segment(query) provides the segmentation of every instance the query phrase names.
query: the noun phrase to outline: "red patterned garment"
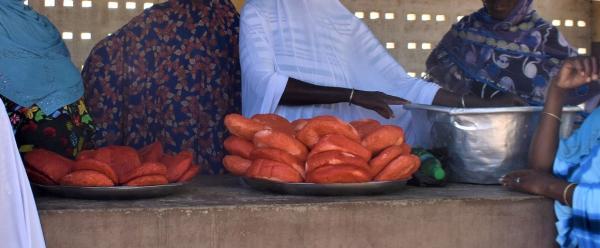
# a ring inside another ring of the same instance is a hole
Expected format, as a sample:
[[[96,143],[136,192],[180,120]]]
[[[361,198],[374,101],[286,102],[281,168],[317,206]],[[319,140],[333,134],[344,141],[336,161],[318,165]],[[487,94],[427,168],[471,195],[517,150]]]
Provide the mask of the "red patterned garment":
[[[204,173],[217,174],[223,173],[221,162],[224,155],[223,142],[226,130],[222,120],[227,113],[240,112],[240,72],[238,47],[239,16],[229,0],[171,0],[146,10],[123,27],[96,45],[86,62],[83,73],[86,103],[97,125],[97,132],[94,139],[97,147],[114,144],[141,147],[158,140],[165,144],[165,152],[177,152],[185,150],[194,150],[196,157],[196,162],[204,167]]]

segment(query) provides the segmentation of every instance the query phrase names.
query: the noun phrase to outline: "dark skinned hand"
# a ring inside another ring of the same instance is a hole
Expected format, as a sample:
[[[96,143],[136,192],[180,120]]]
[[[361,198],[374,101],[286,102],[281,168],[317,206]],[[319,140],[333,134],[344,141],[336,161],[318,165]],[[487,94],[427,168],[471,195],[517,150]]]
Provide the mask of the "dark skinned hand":
[[[356,90],[352,99],[351,103],[374,111],[380,115],[388,119],[395,117],[392,110],[389,105],[400,105],[409,104],[410,102],[402,98],[389,95],[381,92],[372,91],[362,91]]]
[[[572,58],[565,61],[559,73],[556,78],[556,86],[563,89],[571,89],[576,88],[583,85],[599,79],[599,75],[598,62],[595,57],[581,57],[577,58]]]
[[[553,176],[553,175],[545,172],[534,170],[521,170],[519,171],[511,172],[500,179],[500,183],[504,186],[512,190],[532,194],[545,196],[553,198],[556,194],[560,195],[562,191],[555,192],[553,189],[563,189],[567,184],[562,180]]]

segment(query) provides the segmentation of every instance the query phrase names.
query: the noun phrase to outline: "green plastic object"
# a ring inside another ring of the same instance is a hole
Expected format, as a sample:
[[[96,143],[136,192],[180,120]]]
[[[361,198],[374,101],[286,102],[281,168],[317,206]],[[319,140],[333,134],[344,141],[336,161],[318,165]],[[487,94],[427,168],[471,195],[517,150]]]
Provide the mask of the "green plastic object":
[[[419,157],[421,161],[421,165],[420,169],[421,173],[426,176],[436,180],[441,181],[446,178],[446,174],[442,166],[441,162],[430,153],[424,149],[417,148],[413,149],[413,153]]]

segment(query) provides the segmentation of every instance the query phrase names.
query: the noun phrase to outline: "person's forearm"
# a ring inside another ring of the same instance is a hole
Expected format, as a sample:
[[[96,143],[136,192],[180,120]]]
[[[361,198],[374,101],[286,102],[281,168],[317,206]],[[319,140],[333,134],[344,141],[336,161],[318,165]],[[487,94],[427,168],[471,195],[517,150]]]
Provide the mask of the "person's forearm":
[[[334,87],[320,86],[294,79],[289,79],[279,104],[296,106],[303,105],[346,103],[352,104],[374,111],[383,117],[388,119],[394,117],[393,111],[389,105],[402,105],[409,102],[402,98],[385,94],[377,91],[366,91]]]
[[[569,182],[561,180],[557,180],[555,183],[551,183],[547,185],[543,195],[554,200],[561,202],[562,204],[572,206],[573,200],[574,191],[577,186],[576,185],[570,186],[568,189]]]
[[[439,89],[435,96],[433,101],[433,105],[443,106],[450,107],[461,107],[461,100],[459,96],[451,92],[444,89]]]
[[[331,104],[343,102],[348,102],[352,93],[352,89],[333,87],[320,86],[304,82],[296,79],[290,78],[287,83],[286,87],[280,102],[281,105],[302,105],[325,104]]]
[[[552,83],[549,89],[543,112],[541,115],[539,125],[534,135],[529,154],[529,164],[532,169],[548,172],[552,172],[552,166],[555,158],[559,140],[559,130],[561,122],[556,117],[560,118],[562,113],[563,101],[565,93],[564,90],[559,88]]]

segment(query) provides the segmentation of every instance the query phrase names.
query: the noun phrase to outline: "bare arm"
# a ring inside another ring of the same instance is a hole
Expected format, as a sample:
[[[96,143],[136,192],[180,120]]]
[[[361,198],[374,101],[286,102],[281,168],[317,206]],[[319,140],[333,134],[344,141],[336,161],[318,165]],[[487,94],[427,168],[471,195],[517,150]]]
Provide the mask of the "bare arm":
[[[293,106],[301,105],[324,104],[330,104],[346,102],[360,106],[374,111],[386,118],[393,118],[393,112],[389,105],[400,105],[409,103],[407,100],[397,97],[385,94],[381,92],[374,92],[335,87],[320,86],[301,81],[290,77],[279,104]]]
[[[400,105],[409,103],[407,100],[380,92],[372,91],[353,90],[347,88],[320,86],[305,82],[291,77],[288,81],[280,102],[281,105],[295,106],[302,105],[325,104],[330,104],[346,102],[360,106],[374,111],[386,118],[393,118],[393,112],[388,105]],[[482,99],[472,96],[465,96],[464,103],[466,107],[485,107],[506,106],[525,105],[526,103],[519,98],[510,96],[492,101]],[[462,107],[463,103],[463,98],[460,96],[443,89],[440,89],[437,93],[432,104],[436,105],[452,107]]]
[[[593,58],[581,58],[567,61],[557,76],[552,82],[547,94],[546,101],[538,129],[537,129],[530,147],[529,162],[531,168],[537,170],[550,173],[552,171],[552,167],[558,147],[560,122],[556,117],[561,118],[562,110],[565,94],[569,90],[598,79],[597,59]]]
[[[594,58],[588,58],[582,57],[566,60],[559,73],[554,79],[550,87],[546,98],[546,102],[539,126],[535,134],[530,150],[529,162],[532,169],[512,172],[500,179],[500,182],[505,186],[514,190],[545,196],[561,202],[566,205],[571,205],[573,202],[573,195],[577,185],[573,185],[569,186],[569,182],[552,175],[552,168],[559,142],[558,134],[560,123],[560,118],[565,94],[568,90],[576,88],[589,83],[599,78],[598,61]]]
[[[561,118],[563,102],[565,91],[559,87],[553,82],[548,91],[547,99],[541,116],[539,125],[533,137],[533,140],[530,146],[529,157],[529,164],[532,169],[550,173],[552,169],[553,162],[557,151],[559,139],[559,130],[561,122],[551,115]]]
[[[300,105],[323,104],[330,104],[344,102],[349,102],[352,89],[333,87],[320,86],[304,82],[293,78],[289,78],[284,92],[280,101],[280,104],[285,105]]]

